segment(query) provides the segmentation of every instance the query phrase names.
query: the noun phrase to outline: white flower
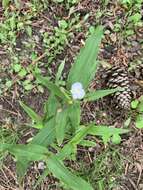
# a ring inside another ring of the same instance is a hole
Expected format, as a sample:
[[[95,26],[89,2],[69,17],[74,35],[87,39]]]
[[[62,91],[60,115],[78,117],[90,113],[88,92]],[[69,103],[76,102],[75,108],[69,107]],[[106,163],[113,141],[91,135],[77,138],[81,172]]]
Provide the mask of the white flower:
[[[71,88],[70,92],[71,91],[73,99],[77,100],[75,99],[81,99],[85,96],[85,92],[81,83],[79,82],[75,82],[77,83],[72,84]]]

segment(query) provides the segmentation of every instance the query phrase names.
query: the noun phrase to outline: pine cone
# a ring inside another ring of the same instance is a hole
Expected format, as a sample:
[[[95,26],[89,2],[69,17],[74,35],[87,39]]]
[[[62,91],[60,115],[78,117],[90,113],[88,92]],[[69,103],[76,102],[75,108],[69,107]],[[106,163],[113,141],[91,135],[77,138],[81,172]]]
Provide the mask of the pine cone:
[[[127,70],[124,67],[114,66],[113,67],[107,70],[106,71],[103,76],[105,81],[106,87],[111,89],[119,87],[123,87],[125,89],[122,91],[120,91],[113,94],[112,97],[113,103],[117,106],[115,107],[119,108],[126,110],[129,110],[130,108],[131,101],[132,97],[132,92],[131,88],[130,81]]]

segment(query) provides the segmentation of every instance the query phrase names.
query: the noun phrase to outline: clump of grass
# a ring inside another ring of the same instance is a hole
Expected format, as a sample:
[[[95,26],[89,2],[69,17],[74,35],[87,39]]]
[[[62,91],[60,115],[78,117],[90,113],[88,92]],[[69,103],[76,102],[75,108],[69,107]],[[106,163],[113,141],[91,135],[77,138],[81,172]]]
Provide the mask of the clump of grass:
[[[80,168],[79,170],[81,174],[86,180],[90,182],[95,189],[96,190],[102,190],[107,189],[109,190],[118,186],[119,185],[119,181],[118,180],[123,173],[124,165],[122,156],[117,148],[116,151],[113,147],[113,150],[110,146],[110,148],[105,149],[101,154],[96,156],[96,157],[90,166],[83,162],[80,162]],[[96,155],[96,152],[95,153]]]

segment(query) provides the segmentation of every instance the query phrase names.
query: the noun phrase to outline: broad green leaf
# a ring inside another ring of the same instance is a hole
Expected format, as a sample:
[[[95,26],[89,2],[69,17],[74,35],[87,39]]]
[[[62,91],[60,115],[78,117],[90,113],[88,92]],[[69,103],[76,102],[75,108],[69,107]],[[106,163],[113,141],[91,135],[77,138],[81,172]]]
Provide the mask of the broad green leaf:
[[[14,145],[9,149],[7,150],[17,158],[19,158],[19,157],[23,159],[23,160],[32,161],[41,160],[45,160],[48,154],[48,152],[47,148],[39,145],[31,144],[26,145],[20,144],[16,144],[18,145]]]
[[[140,129],[143,129],[143,114],[138,114],[135,122],[136,127]]]
[[[8,151],[13,145],[14,144],[1,143],[0,144],[0,152]]]
[[[75,131],[78,127],[80,123],[80,117],[81,113],[80,102],[78,102],[71,104],[68,108],[68,112],[69,112],[68,116],[70,120],[70,122],[74,130],[75,128]]]
[[[50,94],[50,95],[48,99],[45,103],[44,108],[44,113],[46,114],[46,118],[51,117],[49,116],[54,116],[56,113],[58,107],[60,107],[60,104],[55,96],[56,95]]]
[[[123,90],[120,88],[116,88],[114,89],[100,90],[94,91],[87,93],[87,94],[84,100],[87,101],[94,101],[99,99],[105,96],[109,95],[118,91]]]
[[[19,183],[21,183],[23,179],[24,175],[25,177],[26,171],[27,169],[30,161],[41,160],[46,159],[48,152],[47,148],[37,145],[31,144],[27,144],[29,145],[16,145],[10,148],[9,152],[15,156],[17,160],[16,166],[16,170],[18,178]]]
[[[30,107],[26,105],[22,102],[20,100],[20,105],[32,120],[36,122],[38,124],[37,127],[39,125],[40,128],[42,128],[42,118],[35,112],[34,111],[34,110],[30,108]]]
[[[37,144],[42,146],[46,146],[45,147],[49,145],[54,141],[55,137],[55,119],[53,118],[47,122],[44,127],[45,128],[42,128],[38,134],[34,137],[31,143],[33,144]]]
[[[67,109],[63,109],[59,108],[57,111],[56,118],[55,126],[56,130],[56,138],[59,145],[61,145],[65,136],[67,121]]]
[[[46,77],[42,77],[41,75],[37,74],[35,74],[36,77],[38,81],[40,81],[41,84],[50,90],[50,92],[51,92],[55,95],[66,101],[69,101],[69,99],[68,95],[67,95],[56,85],[48,80]]]
[[[129,132],[130,131],[126,129],[116,128],[105,126],[95,126],[91,128],[89,132],[89,134],[99,136],[101,136],[103,140],[104,144],[108,144],[106,143],[109,142],[111,137],[114,135],[119,135],[124,134]]]
[[[94,33],[90,35],[85,43],[85,47],[81,49],[81,50],[77,58],[70,71],[68,78],[68,89],[70,89],[71,85],[76,82],[79,82],[83,84],[84,89],[86,89],[91,81],[95,75],[96,70],[98,63],[96,60],[98,54],[99,48],[99,47],[103,33],[103,28],[100,26],[96,28],[95,33]]]
[[[49,157],[48,157],[47,161],[47,165],[49,169],[53,174],[56,177],[65,184],[71,189],[76,190],[82,189],[83,190],[93,190],[93,189],[90,184],[89,184],[81,178],[77,176],[72,173],[71,172],[71,171],[66,168],[63,163],[56,158],[56,156],[51,156]]]

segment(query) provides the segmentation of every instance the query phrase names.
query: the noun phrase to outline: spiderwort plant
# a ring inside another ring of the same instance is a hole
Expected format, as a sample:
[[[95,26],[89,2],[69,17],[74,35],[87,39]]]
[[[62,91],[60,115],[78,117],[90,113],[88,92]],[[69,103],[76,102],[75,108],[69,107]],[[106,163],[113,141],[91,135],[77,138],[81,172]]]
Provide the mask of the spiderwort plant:
[[[68,77],[66,86],[60,86],[58,80],[54,83],[47,78],[35,73],[34,75],[39,82],[48,89],[49,93],[49,97],[44,106],[44,114],[41,118],[35,111],[20,101],[20,104],[28,115],[29,115],[35,123],[31,125],[39,130],[39,131],[27,145],[16,145],[2,144],[0,147],[0,151],[8,151],[17,158],[17,172],[20,182],[24,175],[30,161],[39,160],[44,160],[47,165],[45,172],[48,176],[49,172],[50,172],[67,186],[68,189],[79,190],[79,189],[88,190],[93,190],[92,186],[81,178],[76,176],[65,166],[63,161],[66,159],[75,159],[77,150],[77,145],[80,144],[86,146],[95,146],[95,142],[84,140],[87,134],[100,136],[106,145],[112,138],[115,143],[119,142],[121,134],[128,132],[128,130],[122,129],[117,129],[112,127],[102,126],[98,126],[94,123],[91,123],[88,125],[81,124],[81,101],[94,101],[115,92],[120,89],[101,90],[95,91],[88,91],[88,87],[95,74],[98,62],[96,61],[103,32],[103,27],[97,27],[94,33],[90,35],[85,44],[85,47],[81,51],[74,64],[73,64]],[[55,154],[52,152],[50,146],[58,153]],[[63,143],[66,138],[66,142],[63,147]]]

